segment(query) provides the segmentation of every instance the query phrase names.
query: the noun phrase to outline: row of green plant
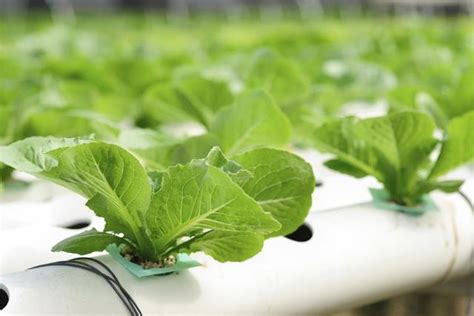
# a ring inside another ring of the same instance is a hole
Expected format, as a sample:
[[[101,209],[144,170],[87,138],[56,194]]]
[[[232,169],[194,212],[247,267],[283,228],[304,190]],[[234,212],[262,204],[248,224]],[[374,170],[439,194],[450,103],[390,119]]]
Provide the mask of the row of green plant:
[[[217,19],[163,22],[157,17],[139,20],[132,16],[82,18],[73,26],[64,24],[52,26],[40,19],[22,23],[5,24],[0,51],[0,171],[4,180],[16,169],[62,185],[86,197],[88,207],[107,222],[103,232],[90,230],[60,242],[52,249],[82,254],[103,250],[110,244],[126,246],[128,252],[146,261],[159,262],[173,254],[203,251],[220,261],[243,261],[259,252],[265,239],[291,233],[302,224],[309,210],[315,182],[311,166],[290,152],[294,146],[310,147],[334,156],[325,166],[355,177],[373,176],[384,186],[389,202],[411,208],[421,204],[425,195],[433,190],[458,191],[462,180],[444,180],[441,176],[474,160],[474,91],[473,87],[474,47],[469,30],[472,20],[377,20],[324,18],[309,23],[290,19],[262,24],[252,19],[230,22]],[[364,119],[344,116],[356,103],[362,103],[362,112],[384,103],[387,115]]]
[[[254,18],[237,21],[203,18],[186,21],[168,22],[161,16],[78,17],[76,25],[52,24],[48,16],[1,21],[0,72],[0,143],[7,144],[27,136],[42,135],[73,136],[105,132],[94,127],[109,121],[156,129],[165,124],[191,120],[208,127],[213,116],[222,108],[232,103],[240,94],[259,88],[265,89],[290,120],[294,128],[292,142],[305,145],[314,129],[328,119],[346,113],[348,103],[363,102],[369,107],[375,103],[385,103],[391,111],[403,109],[420,109],[433,115],[441,128],[446,128],[448,121],[472,109],[473,99],[474,47],[472,37],[473,22],[463,18],[447,20],[435,19],[357,19],[319,18],[309,22],[289,19],[263,22]],[[98,123],[90,122],[92,116]]]

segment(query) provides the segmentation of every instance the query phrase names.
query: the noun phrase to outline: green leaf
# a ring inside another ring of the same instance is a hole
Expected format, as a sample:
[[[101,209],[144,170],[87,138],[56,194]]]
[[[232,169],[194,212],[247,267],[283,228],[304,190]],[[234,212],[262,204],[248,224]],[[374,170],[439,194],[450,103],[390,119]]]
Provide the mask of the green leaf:
[[[263,235],[249,232],[231,232],[213,231],[200,238],[196,238],[190,245],[190,251],[195,252],[202,251],[211,256],[219,262],[225,262],[229,261],[238,262],[244,261],[254,256],[261,251],[264,241]]]
[[[454,82],[451,74],[445,77],[449,78],[449,83],[448,87],[438,92],[439,102],[447,116],[452,119],[463,115],[468,112],[472,111],[474,102],[474,89],[471,88],[474,86],[474,77],[472,74],[474,71],[474,65],[470,62],[467,68],[462,70],[462,75]]]
[[[145,122],[145,126],[151,127],[160,123],[169,122],[189,121],[190,120],[198,122],[207,127],[209,126],[215,115],[220,109],[233,103],[233,96],[226,82],[215,79],[206,78],[198,73],[192,73],[176,78],[172,84],[159,84],[154,86],[147,91],[143,100],[143,108],[142,121]]]
[[[273,102],[269,95],[262,91],[256,91],[240,97],[234,105],[223,110],[219,113],[210,128],[210,132],[218,137],[223,151],[229,156],[231,156],[264,146],[269,147],[281,147],[287,144],[291,137],[291,126],[287,118]]]
[[[52,169],[58,165],[58,160],[49,155],[48,152],[58,149],[90,142],[92,140],[88,138],[66,138],[44,137],[31,137],[14,143],[8,146],[0,146],[0,161],[9,166],[18,170],[35,174]]]
[[[160,83],[153,86],[147,90],[143,98],[142,121],[145,122],[145,126],[152,127],[160,123],[169,122],[179,122],[193,119],[187,111],[181,105],[182,101],[176,92],[175,88],[170,84],[164,84]]]
[[[342,160],[334,159],[325,162],[324,165],[329,168],[336,171],[358,178],[362,178],[368,175],[368,174],[361,170],[356,168],[355,166],[346,162]]]
[[[215,146],[219,145],[219,141],[215,135],[209,134],[204,134],[202,135],[194,136],[183,140],[175,145],[171,150],[168,158],[168,166],[171,166],[180,163],[184,164],[189,162],[193,159],[198,159],[205,158],[211,149]]]
[[[163,253],[169,248],[174,246],[176,240],[187,235],[197,229],[209,229],[217,231],[238,232],[249,232],[261,234],[267,234],[280,228],[280,224],[268,214],[251,198],[221,170],[215,167],[207,165],[203,160],[195,160],[189,164],[171,167],[164,173],[160,190],[153,196],[149,209],[146,215],[146,222],[157,253]]]
[[[310,92],[310,86],[309,82],[297,65],[290,60],[285,58],[270,50],[263,49],[256,52],[252,60],[248,71],[245,77],[245,82],[249,90],[257,88],[262,88],[275,98],[278,105],[282,108],[288,107],[300,100],[305,98]]]
[[[123,234],[131,240],[137,243],[140,247],[144,247],[142,219],[149,206],[151,194],[151,187],[145,170],[134,156],[119,146],[97,142],[74,146],[55,154],[58,161],[58,166],[43,175],[91,199],[86,203],[97,215],[106,218],[106,225],[105,230]]]
[[[363,173],[373,176],[381,181],[382,179],[382,173],[377,168],[377,157],[374,149],[368,146],[367,140],[363,137],[355,138],[354,136],[358,120],[354,118],[346,118],[341,120],[324,123],[321,127],[317,128],[313,134],[313,145],[322,152],[334,154],[338,160],[342,161]]]
[[[181,107],[189,114],[199,122],[208,127],[211,123],[216,113],[222,108],[233,103],[233,96],[229,89],[228,84],[225,82],[214,79],[209,79],[197,74],[191,74],[177,79],[176,90],[181,101]]]
[[[418,93],[416,97],[416,101],[417,107],[431,115],[436,123],[437,126],[444,130],[445,130],[448,123],[448,119],[445,114],[433,98],[429,94],[425,93]]]
[[[264,211],[268,212],[277,220],[282,224],[281,229],[270,234],[270,236],[286,235],[296,230],[304,221],[308,213],[312,203],[311,195],[315,187],[315,180],[311,166],[302,159],[297,156],[287,152],[273,149],[268,149],[264,148],[255,150],[234,158],[237,163],[241,165],[244,169],[251,173],[253,177],[247,177],[239,180],[233,177],[248,195],[255,199]]]
[[[114,140],[118,134],[119,129],[111,122],[97,113],[88,111],[84,111],[65,108],[54,109],[43,109],[36,113],[30,115],[23,127],[23,133],[27,136],[44,136],[53,135],[57,137],[88,136],[86,135],[94,134],[97,139]]]
[[[217,138],[211,134],[207,134],[191,137],[184,139],[177,139],[162,132],[146,129],[133,129],[122,131],[119,140],[120,144],[130,150],[140,158],[148,168],[162,170],[179,163],[187,163],[194,159],[205,158],[211,148],[219,144]]]
[[[119,137],[119,144],[130,150],[138,156],[149,167],[155,169],[163,169],[167,167],[170,161],[169,157],[171,151],[180,141],[163,133],[148,129],[144,129],[134,128],[136,129],[122,130]]]
[[[118,245],[126,243],[128,244],[126,240],[124,239],[109,233],[100,232],[94,229],[92,229],[73,236],[65,239],[55,245],[52,249],[52,251],[57,252],[64,252],[73,253],[81,255],[85,255],[92,252],[101,251],[105,250],[106,247],[111,244],[116,244]]]
[[[434,179],[466,163],[472,162],[474,159],[474,111],[471,111],[461,116],[453,119],[449,122],[447,132],[447,137],[442,146],[440,154],[433,168],[429,177],[430,179]]]
[[[427,193],[435,190],[439,190],[444,192],[449,193],[457,192],[464,182],[460,180],[447,180],[445,181],[429,181],[422,184],[421,188],[422,191]]]

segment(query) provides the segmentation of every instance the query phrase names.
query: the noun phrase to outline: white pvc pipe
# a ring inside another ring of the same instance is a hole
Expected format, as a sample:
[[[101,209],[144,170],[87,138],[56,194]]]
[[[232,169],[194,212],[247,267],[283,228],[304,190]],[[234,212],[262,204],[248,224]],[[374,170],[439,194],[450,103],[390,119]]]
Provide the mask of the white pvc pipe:
[[[113,269],[145,314],[204,314],[296,314],[301,313],[316,314],[334,312],[376,301],[418,289],[430,287],[473,271],[472,253],[474,248],[474,219],[470,208],[459,195],[433,194],[434,200],[440,209],[417,217],[373,208],[370,202],[328,211],[311,213],[307,220],[315,234],[308,242],[297,242],[283,238],[269,239],[262,252],[247,262],[222,264],[202,255],[194,255],[204,265],[175,275],[137,279],[107,256],[98,257]],[[3,311],[7,314],[78,314],[83,313],[106,314],[126,314],[123,305],[103,280],[86,272],[65,267],[55,267],[10,274],[0,277],[0,285],[7,289],[11,300]],[[44,248],[42,236],[16,236],[10,230],[2,233],[10,234],[7,242],[1,237],[2,249],[16,249],[16,253],[4,259],[23,267],[55,260],[68,255],[44,253],[43,262],[23,261],[22,250],[17,248],[21,243],[26,244],[34,239]],[[58,233],[48,236],[49,241],[59,240],[68,234],[57,228]],[[24,241],[16,243],[12,241],[17,237]]]
[[[82,222],[87,222],[91,223],[95,218],[93,212],[87,208],[85,199],[76,194],[69,193],[54,198],[48,201],[43,202],[33,201],[20,201],[0,204],[0,231],[10,229],[34,225],[37,226],[60,227],[65,227]]]
[[[14,179],[25,182],[24,187],[22,188],[7,188],[0,192],[0,204],[12,203],[20,201],[37,202],[43,202],[48,201],[59,195],[69,194],[72,192],[67,189],[51,182],[47,182],[43,180],[39,180],[25,173],[14,172]]]
[[[44,189],[38,190],[41,186],[37,185],[27,189],[22,193],[23,197],[15,201],[3,202],[0,201],[0,231],[5,230],[31,226],[66,227],[75,223],[81,222],[94,221],[96,218],[91,210],[89,210],[85,204],[86,200],[78,195],[67,191],[58,191],[53,198]],[[317,188],[313,195],[314,204],[311,211],[313,212],[322,211],[364,202],[370,201],[371,197],[367,188],[377,184],[369,178],[360,181],[344,175],[337,175],[326,179],[323,186]],[[335,197],[334,192],[341,192],[345,192],[344,195]],[[41,196],[49,197],[43,202]]]

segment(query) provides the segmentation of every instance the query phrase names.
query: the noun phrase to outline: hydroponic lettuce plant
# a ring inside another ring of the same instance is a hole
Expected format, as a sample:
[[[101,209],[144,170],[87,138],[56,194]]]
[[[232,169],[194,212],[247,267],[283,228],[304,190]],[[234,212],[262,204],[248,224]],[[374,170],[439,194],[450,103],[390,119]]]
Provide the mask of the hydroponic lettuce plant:
[[[414,206],[420,204],[423,195],[435,190],[441,190],[447,192],[457,191],[463,182],[459,180],[442,181],[438,178],[455,168],[474,160],[474,110],[449,122],[445,139],[436,139],[435,134],[436,126],[431,116],[425,113],[408,111],[396,113],[385,116],[360,120],[356,118],[351,117],[327,123],[317,129],[313,135],[314,145],[321,151],[333,154],[336,158],[325,162],[326,166],[334,170],[356,177],[372,176],[382,183],[385,190],[389,193],[391,201],[401,205]],[[439,154],[435,150],[441,146]],[[434,161],[429,158],[436,155]]]
[[[290,233],[302,224],[311,204],[311,196],[315,182],[311,167],[297,156],[284,151],[262,148],[235,156],[233,160],[228,160],[216,146],[205,159],[194,160],[184,165],[179,164],[160,171],[148,172],[132,154],[119,146],[82,138],[61,139],[50,137],[32,137],[0,148],[0,160],[11,167],[60,184],[88,198],[86,205],[106,222],[104,231],[90,230],[64,240],[54,246],[53,251],[63,251],[80,254],[102,251],[110,244],[125,245],[127,249],[143,260],[158,262],[170,255],[203,251],[220,262],[245,260],[260,252],[265,238]]]

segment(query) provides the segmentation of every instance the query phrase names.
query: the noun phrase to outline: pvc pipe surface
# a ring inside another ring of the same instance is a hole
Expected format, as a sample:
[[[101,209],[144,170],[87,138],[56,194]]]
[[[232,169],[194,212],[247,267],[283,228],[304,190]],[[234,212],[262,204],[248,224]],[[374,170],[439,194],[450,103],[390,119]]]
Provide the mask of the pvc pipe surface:
[[[4,230],[29,226],[65,227],[82,222],[89,223],[93,221],[95,217],[93,212],[85,205],[86,199],[76,194],[68,192],[68,193],[57,196],[47,201],[19,201],[0,204],[0,231]]]
[[[432,194],[439,209],[417,217],[376,209],[369,202],[324,212],[312,212],[307,220],[315,235],[308,242],[298,242],[281,237],[268,240],[262,252],[255,257],[243,263],[219,263],[204,255],[194,255],[203,265],[175,275],[138,279],[131,275],[108,256],[97,257],[111,267],[146,315],[181,314],[185,315],[210,314],[318,314],[339,311],[419,289],[433,286],[473,271],[474,231],[473,215],[467,203],[458,195]],[[126,310],[118,298],[103,280],[87,272],[66,267],[50,267],[0,276],[0,285],[8,290],[10,301],[3,311],[7,314],[71,314],[88,313],[100,315],[109,314],[125,314]],[[13,245],[20,257],[19,243],[27,243],[29,237],[41,240],[42,236],[21,237],[21,230],[8,230],[9,240],[13,240],[16,233],[23,240]],[[59,228],[45,239],[58,241],[68,234]],[[43,263],[57,260],[65,254],[45,254]],[[17,258],[11,256],[8,260],[21,265]],[[2,243],[2,250],[9,247],[9,242]]]

